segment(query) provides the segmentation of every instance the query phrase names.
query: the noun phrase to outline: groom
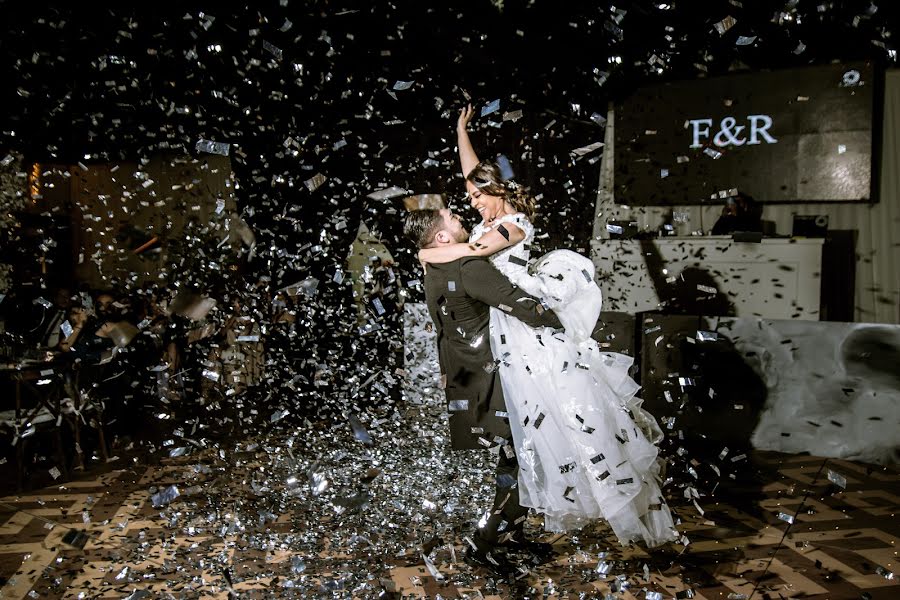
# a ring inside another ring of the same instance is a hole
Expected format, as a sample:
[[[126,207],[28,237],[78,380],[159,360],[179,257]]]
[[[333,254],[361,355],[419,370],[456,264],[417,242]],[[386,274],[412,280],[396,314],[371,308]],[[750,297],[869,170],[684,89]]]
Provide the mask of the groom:
[[[520,291],[484,258],[466,257],[448,263],[428,265],[424,283],[427,304],[436,332],[442,381],[448,405],[452,450],[500,447],[496,476],[496,492],[492,510],[485,523],[477,530],[471,551],[467,555],[471,562],[497,570],[504,570],[511,567],[497,551],[499,546],[541,554],[547,552],[549,546],[525,541],[521,535],[528,509],[520,506],[517,483],[518,465],[512,442],[500,378],[490,346],[489,310],[492,306],[508,313],[533,327],[545,326],[562,328],[553,311],[543,309],[540,301]],[[421,249],[468,241],[468,234],[457,216],[447,209],[411,211],[406,219],[403,233]]]

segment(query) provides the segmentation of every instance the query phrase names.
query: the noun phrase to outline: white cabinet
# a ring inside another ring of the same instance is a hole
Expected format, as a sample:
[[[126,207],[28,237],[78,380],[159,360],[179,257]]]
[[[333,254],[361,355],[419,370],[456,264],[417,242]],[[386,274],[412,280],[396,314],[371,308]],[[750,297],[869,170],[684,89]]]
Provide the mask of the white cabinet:
[[[765,238],[759,243],[734,242],[730,236],[694,236],[663,238],[648,240],[593,240],[592,257],[604,297],[604,310],[632,313],[676,308],[675,312],[699,314],[722,314],[716,309],[727,299],[732,316],[757,316],[765,318],[819,320],[823,239],[806,238]]]

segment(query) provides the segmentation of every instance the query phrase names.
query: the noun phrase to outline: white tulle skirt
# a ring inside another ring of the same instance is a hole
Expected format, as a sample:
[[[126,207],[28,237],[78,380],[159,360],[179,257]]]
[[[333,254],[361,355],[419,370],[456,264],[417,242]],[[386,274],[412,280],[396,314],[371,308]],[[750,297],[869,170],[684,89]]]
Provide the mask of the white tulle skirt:
[[[677,538],[672,516],[660,490],[658,451],[655,443],[663,436],[653,417],[641,409],[641,400],[635,396],[640,386],[627,374],[633,359],[624,355],[602,351],[592,338],[577,342],[565,334],[532,329],[498,309],[491,309],[491,342],[501,378],[520,467],[519,477],[520,503],[543,513],[547,531],[560,532],[580,528],[593,519],[606,519],[622,545],[643,540],[650,548]]]

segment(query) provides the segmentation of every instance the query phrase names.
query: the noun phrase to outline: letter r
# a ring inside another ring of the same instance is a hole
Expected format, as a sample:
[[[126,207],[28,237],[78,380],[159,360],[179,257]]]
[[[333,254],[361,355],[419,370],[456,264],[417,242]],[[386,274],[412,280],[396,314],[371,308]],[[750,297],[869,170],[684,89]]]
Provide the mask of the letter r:
[[[772,118],[767,115],[748,115],[747,117],[750,122],[750,139],[747,143],[748,145],[761,143],[757,138],[757,134],[761,135],[765,140],[769,144],[777,143],[777,140],[768,133],[768,129],[772,126],[773,122]],[[761,127],[760,122],[763,124]]]
[[[689,148],[699,148],[703,146],[699,141],[700,136],[707,138],[709,137],[709,129],[712,124],[712,119],[693,119],[688,121],[692,127],[692,144]],[[700,126],[706,124],[706,129],[701,130]]]

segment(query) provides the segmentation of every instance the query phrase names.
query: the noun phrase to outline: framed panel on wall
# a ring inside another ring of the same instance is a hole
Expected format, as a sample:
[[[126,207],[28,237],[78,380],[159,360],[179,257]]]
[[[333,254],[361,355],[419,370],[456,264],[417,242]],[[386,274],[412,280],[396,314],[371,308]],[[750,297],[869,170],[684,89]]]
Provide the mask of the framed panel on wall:
[[[716,203],[740,190],[765,203],[876,201],[881,102],[883,72],[871,62],[861,61],[774,71],[746,73],[697,80],[673,82],[641,88],[616,107],[615,140],[615,202],[630,205],[682,205]]]

